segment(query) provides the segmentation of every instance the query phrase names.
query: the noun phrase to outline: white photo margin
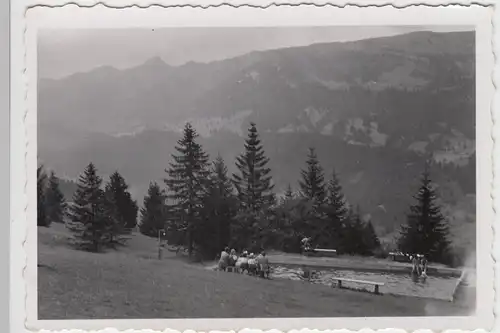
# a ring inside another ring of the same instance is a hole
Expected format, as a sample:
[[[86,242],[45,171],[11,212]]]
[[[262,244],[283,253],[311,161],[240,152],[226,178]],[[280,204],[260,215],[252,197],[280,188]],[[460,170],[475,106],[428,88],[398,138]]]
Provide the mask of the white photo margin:
[[[152,6],[147,8],[133,7],[121,9],[107,7],[101,4],[93,7],[82,8],[75,5],[92,6],[96,2],[80,0],[65,6],[66,2],[59,0],[48,1],[16,0],[12,2],[12,58],[11,157],[11,314],[13,331],[61,330],[144,329],[163,331],[167,328],[179,331],[234,331],[248,328],[262,330],[276,330],[283,331],[309,329],[331,330],[335,329],[358,330],[365,328],[373,330],[394,328],[409,331],[424,329],[436,331],[447,330],[491,330],[494,322],[494,271],[493,239],[498,237],[493,231],[494,212],[493,199],[497,182],[493,180],[493,170],[499,167],[493,163],[494,127],[495,114],[493,100],[495,92],[493,71],[494,63],[492,39],[493,33],[493,10],[491,1],[469,7],[457,5],[443,6],[407,6],[414,1],[394,1],[369,7],[348,6],[344,7],[307,5],[297,6],[278,6],[259,0],[223,2],[231,4],[205,8],[187,6],[199,4],[206,7],[217,2],[205,1],[165,1],[161,2],[116,0],[104,2],[109,6],[147,6],[153,3],[170,7]],[[44,28],[110,28],[155,27],[268,26],[318,26],[322,25],[365,26],[390,25],[437,25],[474,26],[476,31],[476,128],[477,172],[477,275],[480,280],[477,285],[477,314],[466,317],[285,318],[206,319],[41,320],[37,320],[37,240],[36,213],[37,119],[36,115],[37,69],[36,38],[38,30]],[[441,1],[425,1],[426,4],[439,5],[448,3]],[[371,2],[359,0],[359,5],[366,6]],[[267,7],[238,6],[244,4]],[[341,6],[346,2],[332,2]],[[300,1],[288,1],[295,4]]]

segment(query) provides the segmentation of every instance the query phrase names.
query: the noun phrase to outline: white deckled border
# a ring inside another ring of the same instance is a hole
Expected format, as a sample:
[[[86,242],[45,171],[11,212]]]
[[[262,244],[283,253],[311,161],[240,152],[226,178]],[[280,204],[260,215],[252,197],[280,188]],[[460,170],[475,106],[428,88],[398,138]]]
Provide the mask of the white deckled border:
[[[351,332],[343,328],[366,331],[387,329],[396,332],[414,331],[423,328],[439,331],[454,328],[473,330],[478,327],[492,328],[494,317],[492,305],[495,297],[487,291],[493,284],[493,262],[498,256],[499,237],[492,223],[494,216],[490,206],[499,207],[497,202],[498,180],[490,176],[500,168],[491,155],[498,128],[492,82],[498,82],[498,71],[492,74],[493,59],[490,46],[494,45],[496,52],[500,43],[489,42],[495,22],[500,24],[500,14],[487,7],[495,4],[497,0],[463,1],[428,0],[424,1],[408,0],[378,1],[374,0],[332,1],[307,1],[231,0],[224,1],[206,0],[110,0],[101,2],[88,0],[12,0],[12,46],[11,173],[11,315],[13,332],[36,331],[42,328],[54,330],[70,329],[79,333],[83,329],[110,332],[126,331],[130,332],[177,331],[163,329],[167,327],[180,331],[210,331],[214,330],[250,332],[246,327],[252,327],[260,330],[304,332],[319,329],[343,329],[338,332]],[[59,11],[71,12],[71,18],[63,22],[50,20],[51,13],[45,16],[42,26],[56,28],[62,24],[74,27],[95,27],[144,26],[144,16],[149,13],[147,23],[152,26],[189,26],[225,25],[242,26],[256,25],[255,18],[258,14],[258,25],[320,25],[336,17],[330,24],[347,25],[394,25],[453,24],[458,25],[477,24],[476,46],[477,50],[477,123],[492,123],[495,130],[484,128],[477,130],[476,140],[477,150],[482,150],[477,159],[478,180],[477,219],[484,224],[478,231],[477,253],[484,253],[478,259],[478,296],[481,301],[477,308],[484,316],[459,317],[339,318],[220,319],[109,320],[37,321],[27,316],[36,313],[36,260],[36,227],[33,221],[36,213],[34,202],[35,193],[36,143],[36,82],[34,78],[36,59],[33,49],[35,28],[41,26],[39,17],[29,16],[38,9],[27,10],[39,5],[60,7]],[[176,12],[167,19],[159,14],[149,14],[159,6],[169,6],[169,12]],[[451,5],[478,5],[475,12],[445,7]],[[138,16],[119,21],[120,17],[133,11]],[[376,15],[355,16],[363,11],[375,10]],[[400,15],[401,11],[411,11],[419,14],[412,17]],[[77,5],[91,7],[99,3],[95,8],[75,11]],[[97,9],[106,13],[102,16],[89,14]],[[234,15],[236,10],[245,10],[245,17]],[[110,8],[133,8],[121,11]],[[305,7],[297,7],[301,3],[310,4]],[[495,288],[500,286],[500,281],[496,281]],[[446,16],[453,10],[455,15]],[[384,22],[379,15],[386,16]],[[495,313],[500,309],[496,304]]]

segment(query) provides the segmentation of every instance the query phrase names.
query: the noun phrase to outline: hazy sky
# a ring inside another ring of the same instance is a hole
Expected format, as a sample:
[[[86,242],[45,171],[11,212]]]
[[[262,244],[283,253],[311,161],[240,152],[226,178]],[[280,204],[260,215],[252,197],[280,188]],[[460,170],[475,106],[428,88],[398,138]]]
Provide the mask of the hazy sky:
[[[160,56],[167,64],[178,65],[190,61],[205,62],[237,56],[253,51],[295,46],[302,46],[316,43],[359,40],[368,38],[394,35],[416,31],[429,30],[438,32],[472,30],[468,27],[441,26],[427,27],[420,26],[394,27],[324,27],[228,28],[177,28],[147,29],[115,29],[43,30],[39,32],[38,45],[39,75],[43,77],[57,78],[79,72],[87,71],[100,66],[109,65],[121,69],[138,65],[155,56]]]

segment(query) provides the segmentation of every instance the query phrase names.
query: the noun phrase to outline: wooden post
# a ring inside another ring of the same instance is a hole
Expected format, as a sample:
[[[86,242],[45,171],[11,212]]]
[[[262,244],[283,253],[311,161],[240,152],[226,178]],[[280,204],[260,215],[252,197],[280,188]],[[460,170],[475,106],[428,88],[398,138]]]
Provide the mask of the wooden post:
[[[159,231],[158,229],[158,260],[161,260],[163,255],[163,251],[164,245],[162,241],[162,236],[165,236],[165,232],[164,229],[160,229]]]
[[[158,259],[160,260],[162,259],[163,249],[161,246],[158,248]]]

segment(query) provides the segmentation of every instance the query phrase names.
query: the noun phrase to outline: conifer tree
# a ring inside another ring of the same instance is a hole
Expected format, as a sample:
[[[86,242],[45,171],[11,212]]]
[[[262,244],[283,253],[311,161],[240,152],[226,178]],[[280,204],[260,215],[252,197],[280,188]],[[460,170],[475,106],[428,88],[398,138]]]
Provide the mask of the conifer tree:
[[[225,198],[230,197],[234,194],[233,185],[228,175],[228,170],[222,157],[219,154],[213,163],[211,171],[211,177],[212,183],[211,181],[212,186],[216,189],[220,196]]]
[[[323,207],[322,226],[320,234],[321,234],[321,241],[325,246],[329,246],[341,251],[343,246],[347,242],[343,240],[343,230],[349,213],[339,180],[335,171],[333,171],[331,180],[329,181],[327,189],[327,196],[325,205]]]
[[[270,174],[271,170],[268,166],[269,158],[265,154],[255,123],[251,123],[248,132],[248,137],[245,141],[245,150],[236,160],[236,165],[239,172],[233,175],[233,181],[235,185],[242,209],[257,212],[270,206],[274,203],[274,199],[272,179]]]
[[[407,223],[401,227],[400,236],[398,240],[398,246],[400,250],[406,253],[419,254],[423,254],[430,260],[439,262],[443,262],[448,259],[450,242],[448,239],[449,235],[449,227],[446,220],[440,211],[440,207],[436,203],[436,195],[431,183],[427,166],[421,178],[421,185],[414,197],[418,202],[410,207],[410,211],[407,216]]]
[[[284,194],[284,196],[287,200],[291,200],[295,198],[295,196],[290,184],[288,184],[287,188]]]
[[[47,215],[46,189],[47,183],[47,177],[43,168],[43,166],[38,166],[37,171],[37,226],[41,226],[50,227],[50,221]]]
[[[187,244],[190,257],[194,248],[194,242],[196,237],[197,227],[202,219],[201,214],[201,209],[203,205],[203,199],[207,189],[207,181],[209,174],[209,157],[200,144],[195,141],[198,135],[189,122],[185,126],[182,137],[175,148],[178,154],[172,154],[173,161],[170,165],[170,168],[166,171],[169,177],[165,181],[169,191],[169,197],[173,202],[171,214],[173,218],[170,222],[170,228],[187,236]]]
[[[373,254],[374,250],[380,247],[380,242],[376,234],[371,221],[366,222],[362,220],[359,205],[356,210],[350,209],[348,217],[345,221],[342,235],[343,251],[354,254],[365,255],[369,255]]]
[[[326,190],[325,186],[323,169],[320,165],[314,148],[309,148],[309,152],[307,158],[306,165],[307,163],[307,168],[301,171],[301,175],[302,179],[299,183],[302,195],[307,199],[314,203],[315,207],[319,207],[323,205],[325,201],[326,197]]]
[[[367,221],[366,223],[365,221],[364,232],[364,239],[363,243],[365,244],[367,254],[373,254],[375,250],[379,248],[381,244],[371,221]]]
[[[333,170],[332,177],[328,183],[327,199],[326,199],[328,207],[328,213],[332,216],[336,216],[341,221],[346,218],[349,211],[343,192],[342,185],[341,187],[337,174]]]
[[[292,189],[290,184],[289,183],[282,198],[280,203],[283,205],[287,202],[289,202],[295,198],[295,195]]]
[[[132,199],[130,194],[128,191],[128,186],[123,177],[116,170],[110,177],[105,186],[104,194],[103,198],[109,225],[108,234],[108,240],[107,245],[116,249],[116,245],[124,245],[126,240],[130,237],[126,236],[136,224],[138,208],[136,202]]]
[[[131,195],[128,189],[129,187],[122,175],[116,170],[110,177],[108,182],[105,187],[105,190],[108,194],[116,206],[114,219],[118,221],[124,232],[129,231],[136,226],[137,222],[138,207],[136,201],[132,199]]]
[[[365,225],[361,219],[359,206],[355,209],[349,209],[348,217],[345,220],[342,231],[342,251],[346,253],[355,254],[360,254],[362,255],[367,254],[367,247],[365,243]]]
[[[109,223],[108,210],[104,196],[104,192],[101,188],[102,183],[102,179],[97,175],[97,171],[93,163],[90,163],[79,177],[77,185],[77,189],[73,197],[73,203],[68,210],[68,216],[71,221],[67,227],[73,232],[74,236],[75,245],[83,249],[95,252],[100,252],[107,241],[110,222]]]
[[[116,249],[118,245],[125,245],[125,242],[130,238],[126,236],[128,235],[130,230],[125,228],[125,224],[121,218],[118,205],[113,191],[106,189],[103,192],[102,200],[103,210],[103,216],[104,222],[106,226],[105,239],[103,243],[105,246]]]
[[[58,222],[63,222],[63,218],[65,214],[66,204],[64,196],[61,191],[59,187],[59,179],[52,170],[48,180],[48,184],[46,192],[46,200],[47,214],[49,221]]]
[[[220,155],[219,155],[212,164],[209,187],[204,202],[204,207],[203,211],[204,221],[202,228],[202,233],[200,233],[197,242],[202,248],[205,256],[213,257],[218,252],[230,243],[231,227],[233,221],[237,210],[237,201],[234,194],[233,185],[228,175],[228,171],[224,161]]]
[[[165,201],[166,197],[164,193],[156,182],[152,182],[149,186],[148,193],[144,198],[143,205],[141,209],[141,215],[139,229],[142,234],[152,237],[158,237],[158,232],[166,227],[166,208]]]

